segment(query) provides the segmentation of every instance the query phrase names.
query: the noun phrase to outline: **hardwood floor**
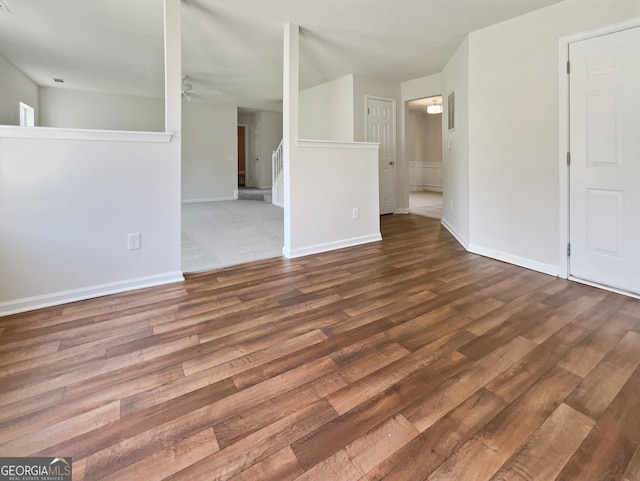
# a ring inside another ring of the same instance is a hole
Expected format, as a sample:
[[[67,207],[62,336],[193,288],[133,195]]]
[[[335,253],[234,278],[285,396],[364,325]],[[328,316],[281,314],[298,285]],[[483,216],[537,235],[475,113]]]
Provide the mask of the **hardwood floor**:
[[[469,254],[435,220],[413,215],[382,217],[383,242],[293,260],[275,259],[188,277],[185,282],[0,318],[0,456],[72,456],[75,480],[426,480],[640,480],[640,301]]]

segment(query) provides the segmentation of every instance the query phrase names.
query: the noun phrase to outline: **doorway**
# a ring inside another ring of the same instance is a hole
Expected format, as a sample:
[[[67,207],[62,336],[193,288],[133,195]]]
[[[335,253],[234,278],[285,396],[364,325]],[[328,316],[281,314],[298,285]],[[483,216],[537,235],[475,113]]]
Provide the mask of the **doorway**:
[[[260,123],[255,123],[250,125],[248,131],[248,151],[246,163],[246,173],[247,171],[246,184],[247,187],[258,187],[260,183],[259,154],[260,150]]]
[[[442,179],[443,175],[442,124],[442,95],[436,95],[407,101],[405,112],[405,153],[409,176],[409,212],[415,214],[438,219],[442,219]]]
[[[237,128],[237,137],[238,159],[238,187],[244,187],[246,180],[245,176],[246,150],[246,127],[240,124]]]
[[[640,216],[640,141],[634,132],[640,120],[640,57],[636,47],[640,42],[640,25],[595,32],[567,42],[567,92],[568,100],[567,163],[565,177],[567,181],[567,246],[566,257],[567,277],[582,282],[596,285],[640,297],[640,225],[637,221]]]
[[[395,178],[396,144],[395,113],[396,105],[394,99],[366,96],[366,141],[379,143],[379,207],[381,215],[393,213],[395,208]]]

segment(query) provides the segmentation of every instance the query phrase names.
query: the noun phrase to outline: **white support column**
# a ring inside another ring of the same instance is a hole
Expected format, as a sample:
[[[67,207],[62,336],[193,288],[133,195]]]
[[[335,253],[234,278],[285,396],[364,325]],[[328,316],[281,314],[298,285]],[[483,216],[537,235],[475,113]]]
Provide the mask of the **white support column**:
[[[174,181],[171,186],[164,194],[172,199],[171,204],[174,211],[167,214],[177,221],[172,233],[174,237],[172,245],[177,246],[176,258],[178,259],[178,268],[180,268],[181,250],[181,177],[182,173],[181,158],[181,132],[182,124],[181,115],[182,111],[181,86],[182,69],[181,64],[181,0],[164,0],[164,54],[165,76],[165,131],[173,134],[168,146],[170,163],[167,167],[171,172],[171,177]]]
[[[180,12],[181,4],[180,0],[164,0],[164,39],[165,69],[165,131],[174,133],[175,135],[172,141],[180,139],[181,123],[181,10]]]
[[[284,28],[283,112],[283,171],[284,193],[284,237],[283,256],[290,257],[292,242],[292,231],[291,226],[292,212],[291,205],[292,161],[295,162],[296,141],[298,137],[299,83],[299,25],[287,23]]]

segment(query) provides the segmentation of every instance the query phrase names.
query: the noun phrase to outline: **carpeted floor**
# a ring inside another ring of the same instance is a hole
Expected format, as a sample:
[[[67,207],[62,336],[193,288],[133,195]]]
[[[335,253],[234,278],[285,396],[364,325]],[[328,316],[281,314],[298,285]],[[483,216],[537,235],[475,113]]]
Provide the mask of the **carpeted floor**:
[[[410,192],[410,211],[411,213],[427,217],[438,219],[442,219],[442,193],[438,192],[424,191],[419,191],[415,192]]]
[[[255,200],[232,200],[227,201],[187,204],[182,204],[182,270],[187,273],[202,272],[263,259],[277,257],[282,255],[284,224],[283,209],[263,201]]]

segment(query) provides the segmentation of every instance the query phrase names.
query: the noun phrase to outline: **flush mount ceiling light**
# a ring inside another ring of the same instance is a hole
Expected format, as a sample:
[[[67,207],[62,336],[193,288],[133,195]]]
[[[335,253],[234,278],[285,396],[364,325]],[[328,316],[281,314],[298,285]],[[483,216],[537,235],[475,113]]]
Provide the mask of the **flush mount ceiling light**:
[[[442,113],[443,109],[442,104],[439,104],[434,100],[432,105],[427,106],[426,111],[429,114],[438,114]]]

